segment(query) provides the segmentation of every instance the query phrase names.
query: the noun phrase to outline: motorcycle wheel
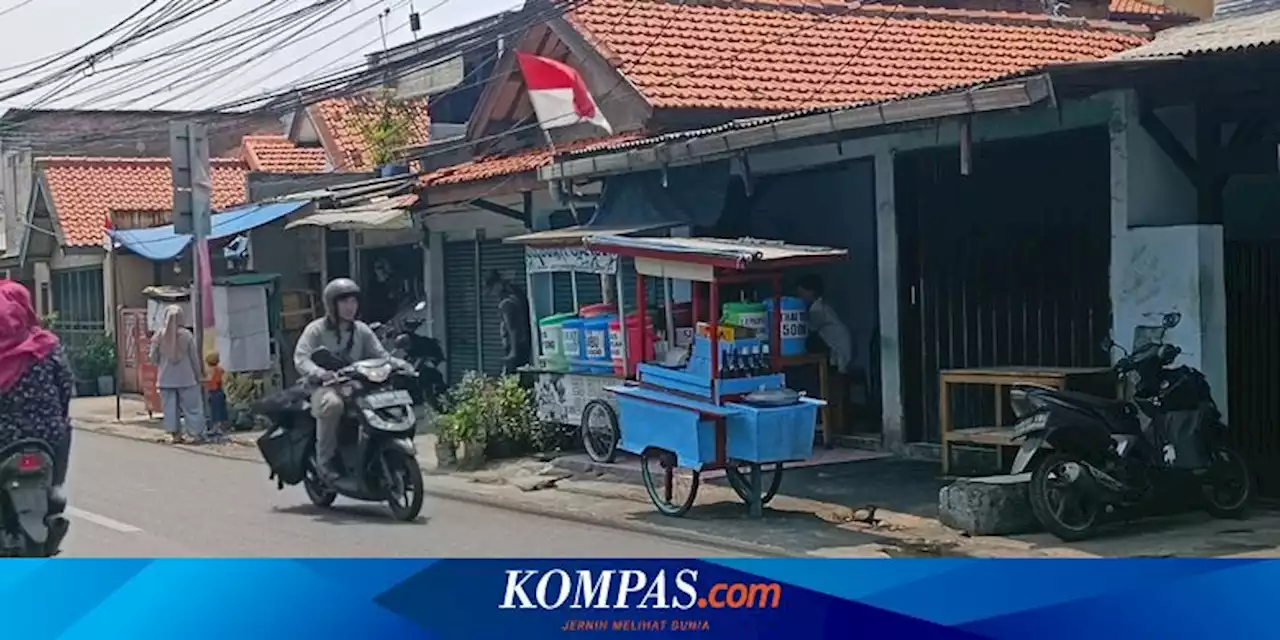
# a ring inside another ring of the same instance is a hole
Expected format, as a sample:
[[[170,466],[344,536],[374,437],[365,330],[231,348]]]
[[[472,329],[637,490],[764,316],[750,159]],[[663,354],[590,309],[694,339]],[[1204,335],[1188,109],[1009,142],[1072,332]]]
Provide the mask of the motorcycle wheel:
[[[303,484],[308,497],[313,504],[319,507],[326,508],[330,507],[336,499],[337,494],[333,489],[329,488],[317,474],[314,469],[309,468],[306,472]]]
[[[383,454],[383,462],[386,470],[387,496],[386,502],[395,519],[404,522],[412,521],[417,518],[421,511],[424,499],[424,484],[421,470],[416,459],[399,450],[387,449]]]
[[[1080,491],[1072,489],[1066,482],[1064,477],[1065,469],[1072,464],[1081,465],[1080,459],[1069,454],[1056,453],[1048,455],[1033,471],[1028,491],[1032,510],[1037,519],[1046,530],[1064,542],[1072,542],[1084,540],[1093,536],[1102,518],[1102,505],[1085,500]]]
[[[1205,510],[1214,517],[1224,519],[1240,519],[1245,517],[1252,494],[1252,477],[1247,465],[1242,456],[1229,447],[1218,445],[1212,451],[1212,461],[1209,471],[1209,482],[1204,488]]]

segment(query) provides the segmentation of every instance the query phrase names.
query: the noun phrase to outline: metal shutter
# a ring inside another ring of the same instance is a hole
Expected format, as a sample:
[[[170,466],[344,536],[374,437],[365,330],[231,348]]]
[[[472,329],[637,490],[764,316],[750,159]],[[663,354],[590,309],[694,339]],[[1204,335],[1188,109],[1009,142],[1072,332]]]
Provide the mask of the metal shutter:
[[[477,326],[481,293],[477,276],[476,247],[475,241],[445,242],[443,260],[445,296],[445,318],[447,341],[445,347],[449,380],[451,384],[460,381],[467,371],[480,369]]]
[[[481,284],[490,270],[496,269],[510,282],[523,291],[526,285],[524,254],[524,246],[514,244],[505,244],[500,240],[486,240],[480,242],[480,266],[478,278]],[[498,300],[482,291],[480,309],[482,340],[481,366],[479,370],[491,375],[499,375],[502,370],[504,353],[502,346]]]

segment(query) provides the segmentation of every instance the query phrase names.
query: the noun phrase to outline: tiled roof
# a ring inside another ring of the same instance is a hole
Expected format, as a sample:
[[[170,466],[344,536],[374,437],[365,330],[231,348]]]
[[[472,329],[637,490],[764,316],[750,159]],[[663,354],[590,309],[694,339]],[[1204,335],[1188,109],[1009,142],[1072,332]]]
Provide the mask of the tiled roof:
[[[54,157],[37,159],[37,164],[45,180],[65,246],[74,247],[98,246],[102,244],[106,217],[112,211],[159,211],[172,209],[172,179],[169,158],[107,158]],[[244,203],[247,199],[245,180],[247,168],[242,161],[234,159],[214,159],[211,164],[213,185],[212,206],[216,210]]]
[[[242,147],[244,159],[250,170],[260,172],[302,174],[327,172],[327,157],[323,148],[299,147],[285,136],[244,136]]]
[[[315,104],[308,110],[317,127],[335,165],[335,170],[353,172],[373,169],[363,129],[376,120],[381,101],[367,95],[331,99]],[[398,115],[403,116],[410,125],[406,146],[421,146],[428,142],[430,121],[426,97],[395,101]]]
[[[611,60],[654,107],[781,112],[826,105],[847,104],[973,83],[1054,62],[1099,59],[1145,43],[1149,32],[1144,27],[1099,21],[1055,18],[1041,14],[843,3],[839,0],[812,1],[760,0],[754,3],[678,3],[674,0],[594,0],[575,10],[570,20],[605,57]]]
[[[1141,0],[1110,0],[1110,11],[1114,14],[1141,15],[1157,15],[1176,14],[1180,13],[1174,9],[1167,6]]]
[[[550,149],[546,147],[538,147],[505,154],[494,154],[478,157],[466,162],[441,169],[423,176],[421,181],[424,186],[443,186],[460,184],[508,176],[538,169],[551,163],[552,157]],[[630,133],[604,138],[594,138],[557,146],[557,152],[565,153],[599,145],[636,139],[640,134]]]

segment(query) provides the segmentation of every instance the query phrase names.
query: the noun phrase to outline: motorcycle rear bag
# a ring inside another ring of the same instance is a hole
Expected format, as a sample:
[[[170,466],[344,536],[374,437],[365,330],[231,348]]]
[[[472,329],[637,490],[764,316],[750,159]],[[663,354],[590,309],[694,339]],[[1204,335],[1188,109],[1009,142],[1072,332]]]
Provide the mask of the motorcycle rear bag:
[[[1211,424],[1210,407],[1203,406],[1195,410],[1171,411],[1162,415],[1155,426],[1155,438],[1159,457],[1168,468],[1184,470],[1195,470],[1207,467],[1211,461],[1206,429]]]
[[[281,483],[289,485],[296,485],[304,480],[314,432],[314,425],[300,421],[293,424],[273,427],[257,440],[258,448],[272,471],[272,477]]]

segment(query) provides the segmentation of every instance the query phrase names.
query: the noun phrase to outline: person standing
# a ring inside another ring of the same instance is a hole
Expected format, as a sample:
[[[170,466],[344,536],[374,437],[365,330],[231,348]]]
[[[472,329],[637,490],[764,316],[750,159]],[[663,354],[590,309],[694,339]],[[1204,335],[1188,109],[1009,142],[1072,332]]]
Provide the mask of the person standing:
[[[532,355],[531,343],[532,339],[527,298],[522,292],[508,281],[496,270],[491,270],[486,278],[485,287],[488,292],[499,300],[500,328],[504,353],[503,366],[503,375],[510,375],[515,373],[522,367],[530,364]]]
[[[837,427],[844,418],[846,406],[851,393],[849,376],[854,356],[854,344],[849,330],[825,299],[825,284],[818,275],[809,274],[801,278],[797,287],[797,295],[808,304],[808,332],[811,345],[828,354],[828,364],[833,374],[831,388],[834,398],[828,398],[834,405]]]
[[[208,353],[205,359],[208,370],[208,375],[205,381],[206,389],[209,398],[210,420],[215,430],[225,433],[228,426],[229,419],[224,388],[224,371],[220,364],[220,356],[218,352]]]
[[[56,335],[41,326],[32,305],[29,291],[22,285],[10,280],[0,280],[0,447],[5,447],[23,439],[36,438],[48,443],[54,456],[53,488],[50,514],[60,515],[66,505],[62,488],[66,479],[71,443],[71,427],[69,417],[69,405],[73,391],[73,378]],[[47,548],[55,548],[65,532],[63,528],[50,534],[58,536],[58,541],[51,539]]]
[[[156,387],[161,397],[165,428],[175,445],[204,438],[205,421],[201,383],[203,376],[199,350],[192,332],[185,326],[183,308],[177,305],[169,305],[165,310],[161,327],[151,341],[149,352],[149,360],[158,366]],[[185,425],[186,435],[182,434]]]

